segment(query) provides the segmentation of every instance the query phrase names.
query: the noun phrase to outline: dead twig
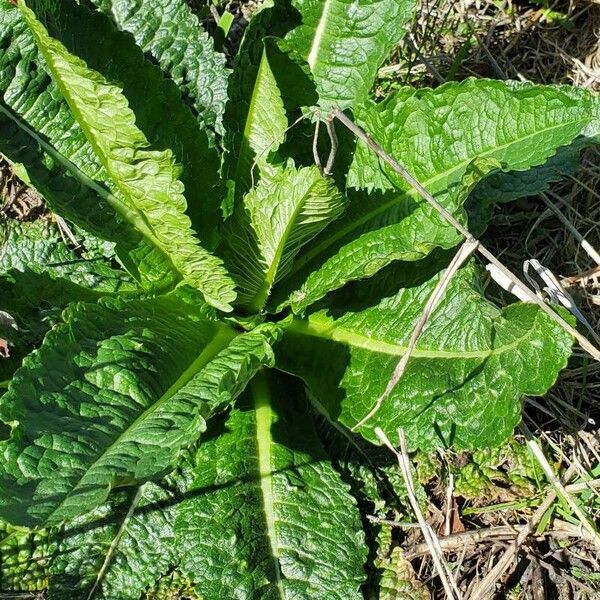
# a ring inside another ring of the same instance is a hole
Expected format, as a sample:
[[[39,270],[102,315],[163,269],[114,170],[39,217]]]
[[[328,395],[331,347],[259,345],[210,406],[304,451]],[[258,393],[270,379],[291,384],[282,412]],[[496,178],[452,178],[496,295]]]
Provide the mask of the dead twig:
[[[448,599],[455,600],[463,598],[446,563],[437,537],[430,526],[425,520],[417,499],[413,480],[410,465],[404,432],[399,430],[400,451],[396,450],[384,432],[377,426],[375,433],[386,447],[396,456],[406,487],[407,493],[411,507],[416,516],[423,535],[430,551],[433,562],[441,581]]]
[[[353,427],[351,431],[356,431],[375,415],[383,404],[389,397],[400,380],[405,370],[411,355],[429,318],[441,300],[453,276],[477,248],[478,242],[474,240],[466,240],[461,246],[430,296],[413,330],[406,350],[398,362],[384,391],[368,414]]]
[[[325,168],[323,172],[325,176],[331,176],[333,172],[333,168],[338,147],[338,141],[334,122],[332,118],[328,118],[326,121],[326,127],[329,137],[331,146],[330,151],[327,162]]]
[[[468,597],[468,600],[483,600],[489,598],[493,588],[509,569],[511,564],[518,554],[527,537],[532,533],[537,525],[551,506],[556,501],[557,493],[555,489],[551,489],[548,493],[546,497],[520,532],[516,538],[493,568],[489,571],[485,577],[475,585]],[[572,464],[565,474],[565,480],[568,480],[575,472],[575,468]]]
[[[477,242],[476,238],[446,209],[424,188],[422,184],[411,175],[404,166],[403,166],[392,157],[363,130],[338,109],[334,108],[331,114],[336,118],[407,182],[427,202],[448,222],[468,240],[473,243]],[[498,260],[483,244],[478,243],[477,251],[492,264],[507,278],[522,291],[529,301],[535,304],[567,332],[576,339],[582,348],[592,356],[595,360],[600,361],[600,351],[584,336],[567,322],[543,301],[527,286]]]
[[[484,528],[453,534],[439,538],[439,542],[442,549],[447,552],[457,552],[466,546],[484,543],[495,543],[501,541],[512,541],[529,525],[525,524],[516,524],[514,525],[503,525]],[[583,537],[586,541],[593,542],[586,532],[582,532],[581,528],[564,521],[555,521],[552,527],[548,528],[541,534],[534,536],[537,540],[550,537],[557,539],[566,539],[570,538],[579,539]],[[430,552],[427,543],[421,543],[405,549],[404,555],[407,560],[413,560]],[[402,522],[386,521],[383,523],[393,527],[407,528],[408,524]]]

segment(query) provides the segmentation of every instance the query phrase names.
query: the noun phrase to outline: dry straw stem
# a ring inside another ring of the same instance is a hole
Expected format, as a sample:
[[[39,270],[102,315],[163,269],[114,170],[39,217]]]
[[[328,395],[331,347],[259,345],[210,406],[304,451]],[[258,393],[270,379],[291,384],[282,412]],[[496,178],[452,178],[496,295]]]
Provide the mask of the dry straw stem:
[[[549,198],[547,194],[541,193],[540,195],[547,206],[561,222],[570,232],[588,255],[596,264],[600,266],[600,255],[563,213]]]
[[[596,529],[587,516],[582,510],[553,471],[539,445],[533,437],[531,432],[523,422],[521,426],[527,438],[527,444],[535,458],[559,496],[566,502],[580,521],[582,526],[588,533],[592,542],[600,551],[600,537]],[[577,460],[572,462],[573,467],[577,467]]]
[[[140,486],[136,493],[116,535],[112,541],[109,547],[102,565],[96,577],[95,581],[86,598],[86,600],[92,600],[98,587],[102,581],[111,562],[115,551],[128,524],[141,499],[144,487],[145,486]]]
[[[401,164],[392,157],[362,129],[338,109],[333,108],[331,115],[336,118],[407,182],[428,203],[467,240],[477,244],[476,238],[421,185]],[[521,289],[530,302],[534,303],[567,332],[576,339],[581,347],[596,360],[600,362],[600,351],[584,336],[567,322],[543,301],[527,286],[498,260],[493,253],[479,242],[476,250],[493,265],[516,286]]]
[[[396,450],[382,429],[377,427],[375,433],[386,447],[396,456],[406,487],[407,493],[411,507],[416,516],[420,528],[445,591],[448,600],[461,600],[462,596],[443,556],[443,552],[438,538],[430,526],[426,521],[420,508],[416,495],[405,438],[403,430],[398,430],[400,445],[400,451]]]
[[[374,406],[368,414],[351,429],[355,431],[362,426],[375,415],[383,404],[388,398],[400,380],[405,370],[411,355],[429,318],[441,300],[453,276],[477,248],[478,242],[473,239],[468,239],[461,246],[430,296],[413,330],[406,350],[397,364],[383,394],[379,397]]]
[[[516,524],[514,525],[503,525],[484,528],[453,534],[439,538],[439,542],[442,549],[447,552],[457,552],[465,547],[483,543],[492,543],[512,541],[529,525],[525,524]],[[591,537],[579,527],[561,520],[555,520],[552,527],[547,529],[541,534],[534,536],[538,538],[547,538],[564,539],[573,538],[578,539],[582,538],[589,542],[593,542]],[[404,553],[404,558],[410,561],[428,554],[429,549],[426,543],[421,543],[408,548]],[[388,525],[406,528],[406,524],[392,521],[384,521]]]
[[[555,501],[557,497],[557,493],[555,489],[551,489],[544,500],[529,520],[523,527],[514,541],[505,552],[502,557],[480,582],[474,587],[466,600],[485,600],[490,598],[493,589],[496,584],[510,568],[513,561],[517,556],[522,546],[527,538],[533,531],[545,514]],[[575,468],[572,464],[567,471],[564,478],[566,482],[575,472]]]

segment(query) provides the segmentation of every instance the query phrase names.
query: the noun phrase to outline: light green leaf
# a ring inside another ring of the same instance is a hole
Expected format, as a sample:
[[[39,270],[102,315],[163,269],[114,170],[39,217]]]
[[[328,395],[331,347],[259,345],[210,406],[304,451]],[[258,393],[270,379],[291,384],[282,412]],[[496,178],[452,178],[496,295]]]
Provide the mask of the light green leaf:
[[[372,430],[379,425],[391,439],[397,439],[397,428],[403,428],[412,447],[428,449],[445,445],[466,448],[498,445],[510,434],[520,418],[522,395],[543,395],[554,382],[570,355],[571,337],[534,305],[515,304],[500,310],[481,296],[477,273],[472,265],[461,270],[452,280],[442,302],[431,316],[398,384],[376,413],[357,430],[370,441],[380,443]],[[329,307],[310,314],[306,319],[296,318],[289,323],[283,341],[276,347],[278,367],[303,378],[331,416],[351,429],[370,413],[383,393],[398,362],[406,350],[409,339],[426,302],[439,279],[439,259],[409,266],[405,264],[386,270],[362,286],[354,285],[332,297]]]
[[[286,38],[292,48],[307,60],[316,82],[322,109],[327,110],[334,106],[344,109],[360,104],[366,100],[375,80],[378,68],[405,33],[405,26],[413,14],[416,4],[415,0],[368,0],[359,2],[352,0],[293,0],[292,4],[302,15],[302,24],[290,32]]]
[[[593,118],[595,101],[589,93],[575,99],[561,89],[544,86],[514,87],[498,81],[470,79],[460,83],[450,83],[433,90],[403,89],[380,104],[370,103],[356,110],[357,121],[385,150],[406,167],[436,199],[462,221],[467,221],[464,208],[456,205],[456,189],[475,159],[498,161],[505,171],[521,171],[545,163],[560,147],[569,145],[583,132]],[[382,166],[375,154],[359,142],[347,180],[350,203],[345,215],[316,238],[292,267],[289,280],[275,293],[278,298],[295,289],[291,299],[299,303],[306,293],[317,299],[351,279],[369,277],[398,257],[399,240],[412,240],[413,256],[406,252],[401,260],[418,260],[437,246],[447,248],[457,244],[456,232],[399,176],[386,166]],[[316,281],[314,292],[302,287],[309,277]]]
[[[411,563],[404,557],[402,548],[398,546],[394,546],[389,551],[389,555],[381,558],[377,561],[377,565],[381,572],[380,591],[379,600],[430,600],[431,596],[427,588],[418,578]]]
[[[188,283],[202,292],[208,302],[223,310],[231,310],[229,303],[236,297],[232,285],[219,260],[201,247],[193,235],[189,219],[185,214],[186,205],[182,185],[177,179],[177,171],[171,151],[152,151],[143,133],[135,126],[135,116],[118,88],[110,84],[98,73],[88,68],[81,60],[67,52],[63,45],[48,36],[47,32],[31,11],[21,2],[20,7],[49,68],[60,90],[100,161],[123,196],[122,203],[113,196],[107,198],[120,215],[138,230],[146,240],[168,257],[175,271]]]
[[[40,349],[26,358],[0,402],[0,418],[13,429],[10,439],[0,444],[3,459],[0,464],[0,514],[17,525],[59,521],[87,511],[105,501],[112,487],[139,483],[156,478],[171,469],[181,449],[195,442],[205,426],[205,419],[231,402],[260,365],[272,363],[270,344],[275,331],[269,325],[238,337],[230,327],[204,318],[197,299],[171,295],[152,300],[124,302],[105,299],[96,304],[72,304],[64,313],[64,323],[49,331]]]
[[[233,131],[231,144],[233,152],[230,176],[235,185],[236,198],[251,189],[254,177],[258,177],[261,168],[266,164],[270,154],[276,151],[284,138],[288,122],[282,98],[269,59],[269,45],[264,46],[254,83],[245,92],[249,95],[242,100],[243,105],[238,108],[238,119],[245,112],[238,124],[242,133],[238,135]]]
[[[362,599],[359,589],[365,578],[363,567],[367,552],[357,508],[345,484],[331,466],[315,435],[299,386],[290,380],[278,381],[259,375],[241,405],[231,413],[222,434],[199,447],[195,479],[184,500],[178,507],[175,529],[178,550],[182,552],[181,571],[196,584],[198,590],[206,600],[219,600],[223,598],[322,599]]]
[[[220,188],[220,158],[216,148],[210,146],[207,132],[203,131],[173,81],[165,79],[159,67],[146,58],[129,33],[118,31],[108,16],[92,11],[73,0],[50,2],[46,0],[29,0],[28,5],[48,30],[50,35],[63,43],[69,52],[79,57],[92,69],[102,74],[108,81],[117,82],[135,115],[135,123],[156,149],[171,149],[182,171],[179,177],[185,188],[187,212],[200,239],[211,249],[216,244],[216,229],[222,192]]]
[[[288,3],[268,2],[254,15],[245,31],[229,82],[229,100],[224,118],[226,133],[224,140],[226,152],[224,166],[224,171],[229,180],[230,191],[226,211],[229,215],[235,203],[259,180],[261,168],[268,162],[282,162],[277,151],[285,137],[289,122],[300,116],[299,108],[316,104],[318,97],[307,66],[281,39],[297,22],[299,15]],[[251,169],[256,160],[256,168]]]
[[[189,98],[198,116],[198,122],[209,127],[216,127],[217,131],[222,132],[221,121],[227,99],[227,80],[229,72],[225,67],[225,56],[214,51],[212,40],[203,29],[198,19],[191,11],[185,0],[145,0],[141,2],[134,0],[87,0],[111,18],[119,29],[131,33],[142,50],[153,57],[165,72],[182,90],[184,97]]]
[[[308,276],[300,289],[293,292],[290,298],[292,310],[296,313],[300,313],[320,299],[327,293],[341,287],[347,282],[369,277],[377,272],[385,265],[393,261],[416,261],[425,257],[437,247],[448,248],[455,246],[463,239],[461,234],[447,223],[430,206],[419,206],[408,199],[405,206],[405,216],[398,225],[384,226],[378,230],[379,236],[368,243],[361,237],[346,244],[341,252],[325,262],[323,267]],[[471,192],[489,173],[499,170],[500,163],[492,159],[475,159],[467,168],[460,182],[450,187],[444,195],[444,206],[458,215],[460,221],[466,224],[462,206]],[[363,210],[356,203],[359,198],[355,198],[350,210]]]
[[[273,285],[287,274],[293,260],[302,247],[342,213],[344,208],[344,199],[331,180],[323,177],[316,167],[294,168],[290,166],[284,168],[275,167],[265,174],[257,186],[244,197],[242,206],[237,210],[233,221],[226,230],[225,237],[228,245],[225,251],[226,263],[239,287],[239,302],[253,312],[259,312],[263,307]]]

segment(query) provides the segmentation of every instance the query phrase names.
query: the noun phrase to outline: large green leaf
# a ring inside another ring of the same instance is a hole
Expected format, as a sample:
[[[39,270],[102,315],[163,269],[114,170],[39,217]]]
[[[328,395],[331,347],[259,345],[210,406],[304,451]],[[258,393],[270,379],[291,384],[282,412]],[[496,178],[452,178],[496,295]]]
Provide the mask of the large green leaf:
[[[380,104],[368,103],[356,111],[358,121],[386,151],[402,163],[439,202],[454,213],[459,220],[466,221],[465,209],[454,204],[457,197],[456,189],[475,159],[498,161],[505,171],[521,171],[545,163],[560,147],[571,144],[595,118],[597,100],[589,94],[574,98],[562,89],[545,86],[514,87],[499,81],[470,79],[460,83],[450,83],[433,90],[402,89]],[[292,266],[289,279],[275,292],[278,298],[292,292],[298,311],[309,302],[303,299],[310,296],[311,302],[352,279],[369,277],[395,259],[414,260],[421,258],[436,246],[449,247],[457,243],[456,232],[402,179],[389,168],[381,165],[375,154],[364,145],[359,143],[348,177],[350,204],[345,215],[322,233]],[[398,253],[412,239],[413,252]]]
[[[227,151],[224,169],[231,185],[229,203],[240,198],[257,181],[264,164],[278,160],[277,152],[286,135],[289,118],[297,119],[299,107],[314,105],[318,99],[315,88],[307,67],[296,54],[284,45],[280,39],[296,22],[295,12],[287,5],[277,3],[272,6],[265,6],[251,21],[245,33],[229,84],[229,100],[224,119],[226,134],[224,142]]]
[[[98,73],[88,68],[84,62],[69,53],[60,42],[50,37],[31,11],[20,2],[21,9],[57,85],[99,159],[122,195],[121,202],[111,195],[113,207],[155,247],[168,257],[175,271],[188,283],[202,292],[208,302],[223,310],[230,310],[229,302],[235,298],[232,282],[227,276],[219,260],[201,247],[193,235],[189,219],[185,214],[186,205],[182,185],[177,179],[177,172],[172,153],[168,150],[160,151],[152,150],[143,133],[135,126],[135,117],[120,89],[110,84]]]
[[[270,173],[264,175],[259,184],[243,198],[243,204],[236,210],[235,217],[226,229],[227,250],[225,251],[226,263],[239,287],[239,300],[242,305],[256,313],[262,309],[274,283],[284,277],[289,270],[291,263],[302,247],[342,213],[344,206],[344,199],[331,180],[323,177],[316,167],[294,168],[290,166],[284,168],[272,168]]]
[[[75,598],[98,600],[138,600],[146,589],[152,585],[175,564],[173,521],[175,513],[176,495],[163,484],[146,483],[141,489],[115,493],[107,503],[85,515],[74,519],[52,534],[52,553],[47,557],[49,578],[48,595],[51,600],[71,600]]]
[[[172,78],[192,104],[197,114],[200,123],[221,131],[221,121],[227,99],[227,83],[228,71],[225,67],[225,56],[214,51],[212,40],[203,29],[198,19],[191,11],[185,0],[145,0],[141,3],[137,0],[86,0],[111,17],[119,29],[127,31],[133,35],[138,45],[158,62],[162,69]]]
[[[327,110],[334,106],[344,109],[360,104],[365,101],[374,83],[377,71],[383,61],[405,33],[405,25],[412,15],[416,4],[415,0],[306,0],[292,0],[292,4],[301,14],[303,23],[288,34],[286,39],[297,52],[306,59],[316,81],[321,107]]]
[[[496,445],[509,435],[520,418],[520,400],[523,395],[543,395],[553,383],[570,355],[571,337],[535,305],[515,304],[500,310],[481,296],[477,273],[472,265],[461,270],[452,280],[443,300],[430,318],[398,384],[376,413],[357,430],[370,441],[379,442],[373,431],[379,425],[393,441],[397,439],[397,428],[404,428],[411,446],[427,449],[447,445],[464,448]],[[400,265],[386,270],[365,284],[351,286],[332,298],[330,306],[310,314],[306,319],[295,318],[290,322],[282,342],[276,347],[278,367],[303,377],[332,417],[349,427],[359,424],[372,410],[383,393],[398,362],[405,352],[414,327],[439,278],[439,261],[430,260],[428,264]]]
[[[234,97],[228,120],[238,122],[230,124],[229,134],[230,158],[227,164],[231,181],[235,188],[235,197],[239,197],[252,187],[253,179],[258,176],[260,168],[264,166],[270,154],[276,151],[283,140],[287,126],[287,119],[284,105],[278,85],[273,72],[269,56],[269,47],[273,51],[273,45],[264,45],[254,82],[250,77],[251,73],[244,72],[245,89],[237,91],[241,96],[236,103]]]
[[[104,501],[112,487],[133,484],[156,478],[170,468],[182,448],[193,443],[204,428],[204,419],[230,402],[261,364],[273,362],[269,341],[274,333],[268,325],[238,337],[231,328],[202,316],[196,296],[190,300],[180,295],[126,303],[106,299],[96,304],[72,304],[64,313],[64,323],[50,331],[39,349],[26,358],[0,402],[0,418],[12,428],[11,438],[0,445],[3,458],[0,465],[0,514],[13,523],[27,524],[61,520],[84,512]]]
[[[182,552],[181,570],[197,585],[198,590],[206,600],[219,600],[223,598],[332,599],[362,598],[359,587],[365,578],[363,567],[366,551],[358,510],[345,484],[331,466],[315,435],[299,386],[288,380],[278,381],[260,375],[253,382],[244,402],[230,414],[225,431],[201,445],[197,458],[196,477],[183,502],[179,505],[175,526],[177,548]]]
[[[114,243],[118,258],[144,289],[155,291],[169,289],[177,283],[177,277],[167,256],[149,242],[119,214],[118,210],[122,205],[117,190],[109,190],[105,184],[111,185],[109,176],[99,163],[82,131],[75,122],[67,104],[52,80],[47,67],[18,8],[4,0],[0,0],[0,45],[6,50],[0,54],[0,92],[4,95],[0,105],[0,150],[14,162],[27,165],[27,173],[32,183],[43,195],[51,209],[99,238]]]
[[[159,68],[147,59],[130,34],[117,30],[109,18],[80,5],[73,0],[58,2],[43,0],[29,0],[28,5],[53,37],[61,41],[70,52],[80,58],[91,68],[101,73],[108,81],[117,82],[135,115],[135,124],[152,143],[154,149],[171,149],[177,162],[183,167],[180,178],[185,187],[188,214],[202,241],[211,246],[216,239],[221,197],[219,176],[220,158],[215,147],[210,147],[206,132],[202,131],[190,109],[184,102],[180,92],[173,81],[165,79]],[[163,118],[168,113],[169,119]]]

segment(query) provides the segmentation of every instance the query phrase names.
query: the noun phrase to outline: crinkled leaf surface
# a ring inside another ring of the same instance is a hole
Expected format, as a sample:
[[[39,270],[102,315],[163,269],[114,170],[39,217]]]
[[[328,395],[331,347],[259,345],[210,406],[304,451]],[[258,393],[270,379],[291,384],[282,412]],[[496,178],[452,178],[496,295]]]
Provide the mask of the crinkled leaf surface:
[[[171,289],[178,280],[167,257],[150,243],[115,210],[122,205],[117,189],[110,190],[111,180],[100,164],[49,73],[48,69],[18,8],[4,0],[0,0],[0,42],[6,50],[0,54],[0,91],[3,96],[0,106],[0,150],[14,163],[27,164],[27,172],[32,184],[40,191],[51,209],[99,238],[115,244],[117,256],[144,289]]]
[[[272,168],[269,173],[265,173],[258,185],[245,196],[225,234],[227,245],[225,252],[226,263],[240,289],[239,300],[246,307],[256,312],[261,310],[275,282],[285,277],[294,258],[305,244],[320,232],[344,211],[344,198],[331,180],[322,176],[316,167],[294,168],[289,166]]]
[[[51,541],[46,530],[25,530],[0,521],[0,592],[6,592],[10,595],[15,592],[37,592],[46,589],[48,584],[47,571],[47,560],[51,552]]]
[[[464,208],[453,204],[457,194],[454,190],[474,160],[496,160],[507,171],[523,170],[542,164],[562,146],[569,145],[584,131],[594,117],[595,99],[589,94],[574,98],[559,88],[544,86],[514,87],[499,81],[485,80],[467,80],[460,83],[449,83],[434,90],[402,89],[379,104],[369,102],[356,111],[358,122],[385,150],[402,163],[439,202],[454,213],[459,220],[466,221]],[[350,203],[345,215],[322,233],[293,265],[289,278],[276,293],[278,298],[293,290],[298,310],[302,308],[302,298],[310,296],[312,301],[352,279],[369,277],[395,259],[412,260],[421,258],[436,246],[451,247],[459,241],[455,231],[396,174],[380,164],[378,158],[364,144],[359,144],[347,180]],[[412,238],[414,252],[399,257],[397,241]]]
[[[256,183],[267,164],[284,162],[278,154],[278,149],[286,137],[289,122],[298,120],[300,107],[314,105],[317,101],[316,91],[307,66],[279,39],[271,36],[286,30],[292,16],[289,8],[277,4],[260,11],[252,20],[245,33],[241,48],[236,60],[229,87],[230,98],[225,115],[226,135],[224,141],[226,151],[224,169],[230,188],[227,209],[228,213],[235,202]]]
[[[0,260],[0,275],[13,270],[22,272],[31,271],[38,273],[44,273],[55,279],[64,279],[78,285],[92,288],[94,293],[131,293],[138,290],[137,286],[127,273],[114,268],[100,256],[79,256],[66,245],[62,239],[58,227],[50,221],[40,219],[32,222],[12,222],[7,224],[8,233]]]
[[[173,295],[152,300],[130,301],[105,300],[95,304],[74,304],[65,311],[63,323],[49,332],[40,348],[27,358],[0,402],[0,418],[12,427],[11,438],[0,445],[2,460],[0,467],[0,513],[12,523],[29,524],[66,519],[89,510],[104,501],[113,486],[147,481],[165,473],[173,464],[180,450],[193,443],[204,429],[204,419],[231,401],[261,364],[273,361],[269,341],[273,333],[268,325],[238,337],[232,329],[201,315],[201,305]]]
[[[175,529],[178,549],[182,552],[181,569],[196,585],[205,600],[218,600],[222,598],[333,599],[362,598],[359,587],[365,578],[363,571],[366,551],[358,510],[347,486],[331,466],[315,435],[299,386],[290,380],[276,381],[259,376],[253,382],[244,402],[229,415],[224,432],[200,445],[197,460],[196,477],[184,500],[178,507]]]
[[[210,146],[206,132],[201,129],[190,109],[184,102],[180,91],[172,81],[165,79],[159,67],[145,58],[143,53],[129,33],[118,31],[108,16],[92,11],[72,0],[57,2],[45,0],[29,0],[28,5],[48,30],[51,35],[63,43],[69,51],[84,60],[89,67],[99,72],[109,81],[117,82],[135,115],[135,123],[156,149],[171,149],[177,162],[182,166],[180,178],[185,187],[188,214],[202,241],[210,246],[215,242],[220,200],[219,179],[220,158],[215,147]]]
[[[191,101],[201,124],[221,130],[221,121],[227,99],[227,83],[228,71],[225,67],[225,56],[214,51],[212,40],[203,29],[198,19],[191,11],[185,0],[145,0],[141,2],[134,0],[89,0],[87,1],[112,18],[118,28],[132,34],[140,47],[157,61],[165,73],[169,75],[181,89],[185,97]]]
[[[60,319],[61,312],[71,301],[96,301],[104,295],[122,294],[126,296],[139,295],[139,289],[125,272],[113,268],[103,257],[95,255],[88,257],[76,255],[62,240],[56,225],[45,219],[32,222],[7,222],[8,233],[0,260],[0,310],[7,312],[16,320],[17,330],[10,329],[10,337],[4,331],[0,336],[9,341],[10,357],[0,360],[0,380],[7,380],[20,365],[24,356],[40,343],[47,330]]]
[[[244,71],[243,89],[237,91],[239,98],[234,97],[228,118],[230,122],[229,137],[230,157],[226,166],[235,189],[235,197],[239,197],[252,187],[254,177],[258,177],[261,167],[266,163],[270,153],[275,152],[283,140],[288,122],[281,94],[270,63],[269,50],[274,51],[273,46],[265,45],[263,49],[254,80],[250,79],[252,72]],[[245,60],[241,65],[246,66]]]
[[[395,45],[405,34],[404,26],[410,18],[416,5],[415,0],[293,0],[292,4],[302,16],[301,25],[291,31],[286,38],[290,45],[308,62],[316,82],[322,109],[327,110],[334,106],[344,109],[360,104],[366,100],[375,80],[377,70]]]
[[[123,196],[123,203],[119,207],[120,214],[131,224],[155,247],[168,257],[175,271],[188,283],[202,292],[208,302],[223,310],[230,310],[230,303],[235,297],[232,282],[227,276],[219,260],[202,248],[192,232],[189,219],[185,214],[186,203],[183,194],[183,186],[177,179],[177,170],[170,150],[157,151],[150,148],[144,134],[135,126],[135,117],[120,89],[110,84],[98,73],[88,68],[83,61],[69,53],[60,42],[50,37],[31,11],[21,3],[21,9],[38,45],[59,88],[100,161]]]
[[[71,600],[76,597],[86,599],[93,590],[92,600],[138,600],[144,591],[164,575],[175,562],[173,525],[176,501],[176,494],[163,485],[148,483],[139,490],[115,493],[106,503],[86,515],[74,519],[53,533],[52,553],[50,557],[48,595],[51,600]]]
[[[379,443],[373,428],[380,426],[391,439],[396,439],[398,427],[404,428],[411,446],[426,449],[447,445],[464,448],[496,445],[509,435],[520,418],[520,400],[523,395],[543,395],[551,386],[570,355],[571,338],[535,305],[515,304],[500,310],[482,297],[474,266],[461,270],[452,280],[442,302],[430,318],[398,384],[376,414],[358,429],[367,439]],[[396,365],[405,351],[413,329],[440,275],[430,276],[440,267],[433,264],[429,270],[420,263],[410,268],[406,266],[388,269],[372,280],[342,291],[330,306],[312,313],[305,319],[293,319],[277,349],[278,366],[303,378],[332,417],[351,428],[368,415],[384,391]],[[404,282],[397,293],[389,292],[398,287],[398,282]]]

